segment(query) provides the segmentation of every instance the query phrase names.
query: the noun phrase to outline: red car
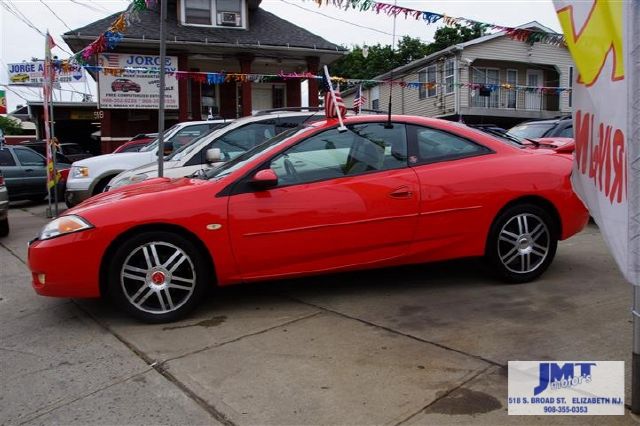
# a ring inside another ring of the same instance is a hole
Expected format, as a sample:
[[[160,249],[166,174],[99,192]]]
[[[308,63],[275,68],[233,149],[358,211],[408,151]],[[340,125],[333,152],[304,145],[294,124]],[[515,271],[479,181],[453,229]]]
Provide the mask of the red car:
[[[141,89],[140,85],[133,81],[126,79],[120,78],[122,79],[117,79],[112,82],[111,87],[112,91],[115,92],[119,91],[126,92],[132,91],[138,93]]]
[[[571,189],[572,155],[501,139],[458,123],[418,117],[393,116],[390,124],[381,116],[347,117],[347,131],[339,131],[337,120],[321,121],[285,132],[196,179],[154,179],[95,196],[46,225],[29,247],[29,264],[37,294],[62,297],[96,297],[109,294],[129,313],[148,322],[163,322],[178,319],[195,306],[209,285],[224,286],[244,282],[471,257],[484,257],[499,277],[510,282],[528,282],[544,272],[554,257],[558,241],[578,233],[588,221],[587,211]],[[71,263],[67,259],[80,256],[81,261]]]
[[[129,141],[121,145],[112,152],[114,153],[137,152],[143,147],[156,139],[157,134],[148,134],[150,135],[137,136],[133,138]]]

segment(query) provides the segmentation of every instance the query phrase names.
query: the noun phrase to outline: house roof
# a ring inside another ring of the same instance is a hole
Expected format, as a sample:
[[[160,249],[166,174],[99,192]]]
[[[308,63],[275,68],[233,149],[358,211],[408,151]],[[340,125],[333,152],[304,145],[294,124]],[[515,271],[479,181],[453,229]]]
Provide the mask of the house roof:
[[[500,31],[470,40],[462,43],[456,44],[442,50],[433,53],[422,58],[418,59],[372,78],[374,80],[382,80],[389,79],[391,75],[400,76],[415,68],[425,65],[440,57],[462,50],[466,47],[486,42],[506,35],[504,31]],[[536,21],[532,21],[518,26],[515,28],[528,29],[536,29],[553,34],[557,34],[554,30],[541,24]],[[355,89],[354,87],[343,92],[343,96],[350,95]]]
[[[347,49],[330,42],[296,25],[258,7],[249,9],[248,29],[193,26],[186,26],[179,23],[176,14],[175,3],[170,3],[166,29],[168,45],[182,44],[229,45],[271,48],[275,47],[292,48],[298,48],[321,51],[333,51],[340,57]],[[140,21],[130,26],[124,36],[122,44],[135,40],[142,41],[159,40],[159,10],[150,9],[139,12]],[[63,39],[71,46],[74,51],[78,51],[85,47],[88,43],[106,31],[112,23],[121,13],[116,13],[88,25],[68,32],[63,35]]]

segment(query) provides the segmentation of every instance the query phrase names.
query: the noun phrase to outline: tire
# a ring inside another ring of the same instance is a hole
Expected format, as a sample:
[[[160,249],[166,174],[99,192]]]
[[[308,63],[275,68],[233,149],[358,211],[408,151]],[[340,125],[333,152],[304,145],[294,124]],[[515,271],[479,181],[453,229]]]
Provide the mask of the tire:
[[[9,223],[8,218],[3,219],[5,220],[0,220],[0,237],[6,237],[9,233]]]
[[[92,196],[102,193],[112,178],[116,176],[117,175],[112,175],[114,176],[108,176],[99,181],[94,188],[92,194]]]
[[[541,275],[550,265],[557,251],[558,233],[556,222],[548,211],[536,205],[530,204],[519,204],[508,208],[499,215],[492,225],[486,245],[485,259],[492,272],[505,282],[512,283],[523,283],[532,281]]]
[[[108,292],[119,307],[132,316],[142,321],[150,323],[163,323],[175,321],[185,316],[197,306],[204,296],[207,285],[207,266],[206,261],[192,242],[175,233],[162,231],[141,233],[130,238],[117,249],[109,265],[108,276]]]

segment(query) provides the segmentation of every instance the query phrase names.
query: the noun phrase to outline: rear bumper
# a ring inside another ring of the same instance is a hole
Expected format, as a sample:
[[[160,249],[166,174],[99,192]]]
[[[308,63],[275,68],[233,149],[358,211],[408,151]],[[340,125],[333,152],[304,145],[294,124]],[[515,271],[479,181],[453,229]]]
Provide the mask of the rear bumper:
[[[561,204],[562,208],[560,212],[562,223],[562,235],[559,239],[564,240],[574,235],[583,230],[588,223],[590,217],[589,212],[579,198],[572,192],[572,194],[566,202]]]
[[[78,298],[92,298],[100,296],[99,279],[101,252],[96,250],[95,240],[87,238],[87,234],[95,231],[89,230],[42,241],[36,239],[30,243],[28,249],[28,266],[32,273],[32,286],[37,293],[44,296]]]

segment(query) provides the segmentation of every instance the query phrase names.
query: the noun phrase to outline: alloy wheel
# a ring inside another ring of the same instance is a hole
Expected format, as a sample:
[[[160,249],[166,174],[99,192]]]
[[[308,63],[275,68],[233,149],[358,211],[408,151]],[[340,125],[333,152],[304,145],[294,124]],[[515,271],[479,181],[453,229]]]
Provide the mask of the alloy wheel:
[[[176,245],[166,242],[152,241],[137,247],[130,253],[123,263],[120,273],[120,282],[124,295],[129,303],[137,309],[146,312],[154,314],[164,314],[172,312],[178,309],[190,299],[196,287],[196,270],[192,261],[185,251]]]
[[[550,232],[545,222],[539,216],[529,213],[522,213],[514,216],[506,222],[500,231],[497,244],[498,254],[500,261],[506,269],[517,274],[525,274],[533,272],[543,264],[549,253],[551,245]]]

